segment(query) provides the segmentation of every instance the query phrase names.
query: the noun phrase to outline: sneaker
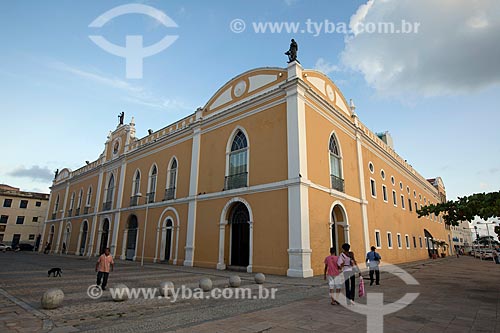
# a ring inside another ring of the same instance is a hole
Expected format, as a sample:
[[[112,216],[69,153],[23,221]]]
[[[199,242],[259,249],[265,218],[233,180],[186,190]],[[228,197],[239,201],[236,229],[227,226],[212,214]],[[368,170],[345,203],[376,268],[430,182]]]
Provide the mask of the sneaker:
[[[372,280],[370,283],[370,286],[372,286],[374,282]]]
[[[103,292],[104,291],[107,289],[104,287],[101,288]]]

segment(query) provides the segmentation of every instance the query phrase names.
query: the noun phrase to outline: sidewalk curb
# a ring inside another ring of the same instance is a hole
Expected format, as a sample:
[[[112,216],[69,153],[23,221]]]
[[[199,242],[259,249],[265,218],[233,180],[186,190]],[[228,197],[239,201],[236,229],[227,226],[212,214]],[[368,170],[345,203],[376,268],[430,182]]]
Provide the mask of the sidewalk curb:
[[[0,294],[28,312],[41,320],[42,320],[42,332],[48,332],[54,328],[54,324],[52,320],[46,315],[41,312],[27,303],[16,297],[10,294],[6,291],[0,287]]]

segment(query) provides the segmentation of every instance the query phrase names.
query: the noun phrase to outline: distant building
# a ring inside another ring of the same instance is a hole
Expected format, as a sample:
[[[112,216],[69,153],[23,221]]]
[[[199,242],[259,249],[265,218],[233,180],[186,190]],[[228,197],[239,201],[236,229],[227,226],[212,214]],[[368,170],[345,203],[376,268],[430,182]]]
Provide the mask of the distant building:
[[[442,181],[436,178],[430,183],[395,152],[388,134],[382,140],[359,120],[353,103],[348,103],[336,85],[325,74],[312,70],[305,70],[295,61],[286,68],[259,68],[242,73],[222,86],[204,106],[187,117],[137,138],[134,120],[127,124],[121,123],[108,135],[102,155],[76,170],[62,169],[52,184],[49,217],[45,225],[44,242],[52,242],[52,252],[61,253],[64,243],[69,253],[88,256],[98,255],[107,246],[117,258],[181,265],[252,271],[301,277],[323,274],[324,259],[332,246],[338,251],[348,241],[360,262],[372,245],[376,246],[386,263],[399,263],[429,258],[436,240],[451,243],[451,232],[440,216],[418,217],[416,211],[426,205],[441,202],[446,196]]]
[[[33,192],[20,191],[20,189],[3,184],[0,184],[0,242],[11,245],[13,249],[20,243],[28,243],[36,246],[40,240],[44,221],[47,213],[49,198],[49,194]]]
[[[459,226],[451,226],[452,236],[452,244],[455,249],[463,248],[465,252],[470,252],[472,248],[473,240],[472,234],[472,230],[469,222],[465,221],[460,221]]]

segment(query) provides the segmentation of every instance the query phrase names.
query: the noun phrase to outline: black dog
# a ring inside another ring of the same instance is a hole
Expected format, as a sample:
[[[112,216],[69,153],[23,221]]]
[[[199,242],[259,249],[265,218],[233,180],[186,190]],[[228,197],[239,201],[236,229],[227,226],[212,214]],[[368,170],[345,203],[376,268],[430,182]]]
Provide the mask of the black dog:
[[[49,278],[52,273],[53,275],[53,277],[60,276],[58,277],[62,277],[62,269],[60,268],[50,268],[52,269],[48,270],[48,276]]]

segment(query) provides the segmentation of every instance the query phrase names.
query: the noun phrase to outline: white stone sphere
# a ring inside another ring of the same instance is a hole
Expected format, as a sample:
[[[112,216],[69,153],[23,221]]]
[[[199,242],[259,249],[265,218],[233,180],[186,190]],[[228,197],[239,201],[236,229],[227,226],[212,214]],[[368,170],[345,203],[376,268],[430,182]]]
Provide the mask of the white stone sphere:
[[[46,291],[42,296],[41,301],[42,308],[47,309],[55,309],[59,307],[62,303],[64,299],[64,294],[62,290],[57,288],[51,288]]]
[[[199,280],[199,286],[202,290],[206,292],[211,290],[213,285],[212,282],[213,281],[209,278],[203,278]]]
[[[110,295],[112,295],[113,301],[118,302],[124,301],[128,299],[129,288],[124,284],[120,283],[113,286],[113,290],[114,292]]]
[[[241,283],[241,279],[238,275],[234,275],[229,277],[229,283],[230,287],[236,288],[240,287]]]
[[[174,291],[174,286],[173,282],[169,281],[165,281],[160,283],[160,294],[165,297],[166,296],[172,296]]]
[[[265,281],[265,275],[262,273],[259,273],[255,274],[255,282],[258,284],[263,284]]]

